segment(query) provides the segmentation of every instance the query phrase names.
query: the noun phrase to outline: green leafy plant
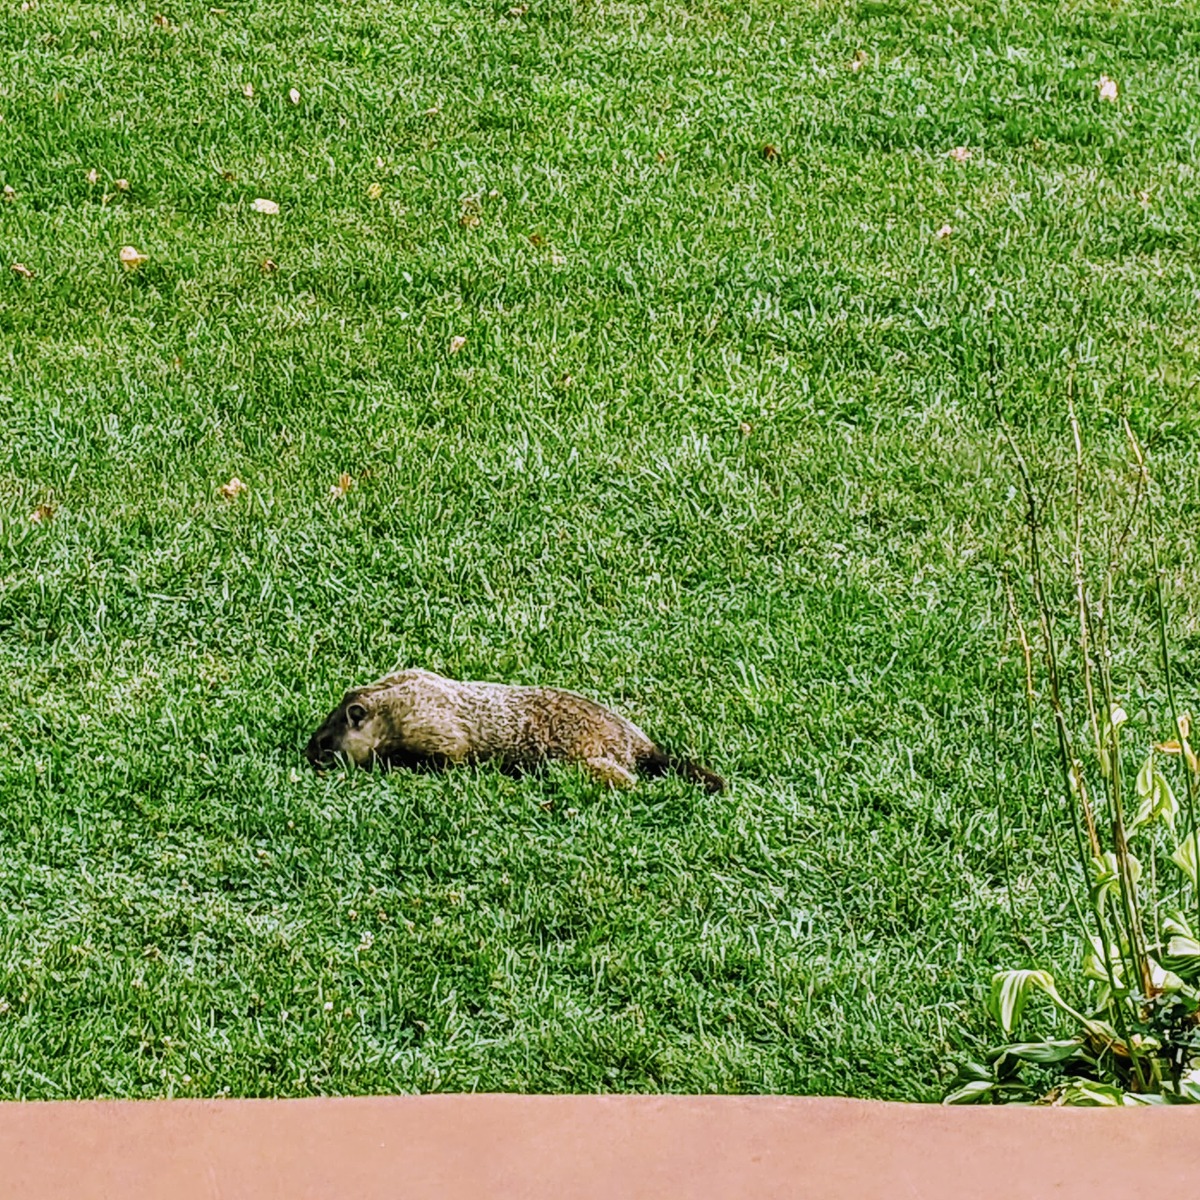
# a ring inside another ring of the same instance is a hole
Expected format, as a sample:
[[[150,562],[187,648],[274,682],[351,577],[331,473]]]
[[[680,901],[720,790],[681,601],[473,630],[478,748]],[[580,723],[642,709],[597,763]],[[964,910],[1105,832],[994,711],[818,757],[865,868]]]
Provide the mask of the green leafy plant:
[[[1025,593],[1036,613],[1036,635],[1028,636],[1011,574],[1006,580],[1007,610],[1020,645],[1025,669],[1027,780],[1059,827],[1059,865],[1082,936],[1077,978],[1061,990],[1057,976],[1042,968],[996,971],[986,1007],[1006,1040],[978,1060],[963,1064],[944,1103],[1047,1103],[1085,1106],[1200,1102],[1200,927],[1196,795],[1200,766],[1189,742],[1191,716],[1178,710],[1172,676],[1150,481],[1142,449],[1127,421],[1123,426],[1134,478],[1133,496],[1123,524],[1106,508],[1098,528],[1106,539],[1102,553],[1089,552],[1088,472],[1072,395],[1067,404],[1074,447],[1073,518],[1064,532],[1044,519],[1048,508],[996,401],[997,416],[1020,478],[1025,505]],[[1153,745],[1137,767],[1121,740],[1129,718],[1117,697],[1112,636],[1118,582],[1129,565],[1131,546],[1149,569],[1164,715],[1169,715],[1176,736]],[[1047,1036],[1012,1041],[1034,1007],[1051,1029]],[[1047,706],[1052,739],[1040,734],[1036,714],[1039,695]],[[1066,565],[1070,584],[1054,587],[1046,562]],[[1184,781],[1181,801],[1167,778],[1177,762]],[[1099,562],[1100,581],[1093,589],[1085,564]]]

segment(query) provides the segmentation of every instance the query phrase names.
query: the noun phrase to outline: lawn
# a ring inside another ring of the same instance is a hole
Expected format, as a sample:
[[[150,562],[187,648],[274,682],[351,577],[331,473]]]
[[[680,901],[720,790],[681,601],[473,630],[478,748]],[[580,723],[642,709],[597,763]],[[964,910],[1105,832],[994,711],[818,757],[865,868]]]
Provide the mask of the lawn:
[[[288,1095],[445,1090],[789,1092],[937,1100],[954,1058],[992,1039],[981,1000],[997,967],[1070,962],[1079,951],[1013,732],[1021,727],[1020,684],[1005,658],[1000,566],[1020,540],[1021,504],[989,400],[987,342],[998,345],[997,388],[1042,479],[1065,455],[1068,374],[1101,473],[1122,482],[1121,413],[1152,447],[1183,703],[1199,704],[1200,568],[1196,553],[1200,11],[1196,3],[594,3],[589,0],[108,4],[4,0],[0,25],[0,1096]],[[597,697],[732,780],[717,798],[674,778],[611,795],[567,769],[520,782],[483,769],[432,776],[311,773],[300,750],[341,691],[403,663],[468,678],[563,685]],[[1136,691],[1150,650],[1134,639],[1117,663],[1119,685]]]

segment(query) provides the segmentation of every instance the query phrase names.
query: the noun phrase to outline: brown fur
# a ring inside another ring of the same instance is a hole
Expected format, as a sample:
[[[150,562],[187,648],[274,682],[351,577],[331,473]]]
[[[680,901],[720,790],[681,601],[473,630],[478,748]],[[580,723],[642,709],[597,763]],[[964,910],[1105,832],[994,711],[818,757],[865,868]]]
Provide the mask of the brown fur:
[[[724,780],[703,766],[667,754],[633,723],[583,696],[558,689],[451,680],[423,670],[410,668],[349,692],[307,743],[306,756],[316,768],[340,754],[362,767],[380,765],[438,769],[455,764],[491,762],[514,774],[531,771],[552,760],[575,762],[609,786],[632,786],[638,771],[655,776],[672,770],[716,793],[725,789]]]

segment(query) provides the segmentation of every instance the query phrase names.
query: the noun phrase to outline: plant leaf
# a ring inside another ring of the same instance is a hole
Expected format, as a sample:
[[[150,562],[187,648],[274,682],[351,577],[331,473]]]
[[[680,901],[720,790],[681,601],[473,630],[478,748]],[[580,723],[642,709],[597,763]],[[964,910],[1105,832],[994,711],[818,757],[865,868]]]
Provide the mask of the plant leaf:
[[[1145,762],[1139,770],[1135,782],[1136,792],[1139,798],[1145,800],[1152,792],[1152,779],[1154,768],[1152,749]]]
[[[1087,1080],[1078,1080],[1066,1083],[1059,1096],[1058,1103],[1067,1106],[1121,1106],[1124,1101],[1124,1092],[1114,1085]]]
[[[995,1081],[972,1080],[951,1092],[941,1101],[944,1106],[977,1103],[996,1087]]]
[[[1176,850],[1171,856],[1172,860],[1187,876],[1194,886],[1197,882],[1197,838],[1196,833],[1192,832],[1183,839]]]
[[[1083,1046],[1083,1038],[1072,1039],[1049,1039],[1041,1042],[1013,1043],[1000,1048],[997,1058],[1007,1055],[1024,1061],[1042,1064],[1059,1062],[1070,1057]]]
[[[1179,810],[1177,801],[1165,777],[1157,770],[1152,768],[1152,755],[1139,771],[1137,779],[1137,790],[1140,800],[1138,811],[1128,826],[1129,833],[1144,823],[1161,818],[1170,828],[1174,829],[1174,820]]]
[[[1120,891],[1120,881],[1118,860],[1115,852],[1107,851],[1100,855],[1093,857],[1090,864],[1093,874],[1091,897],[1093,906],[1100,910],[1104,899],[1109,895],[1118,896]],[[1141,871],[1140,863],[1133,855],[1127,855],[1131,879],[1135,884],[1140,877]]]
[[[1058,999],[1053,977],[1046,971],[1040,970],[1018,969],[994,974],[987,1006],[990,1014],[998,1022],[1005,1033],[1009,1034],[1020,1019],[1021,1014],[1033,989],[1040,988],[1053,998]]]

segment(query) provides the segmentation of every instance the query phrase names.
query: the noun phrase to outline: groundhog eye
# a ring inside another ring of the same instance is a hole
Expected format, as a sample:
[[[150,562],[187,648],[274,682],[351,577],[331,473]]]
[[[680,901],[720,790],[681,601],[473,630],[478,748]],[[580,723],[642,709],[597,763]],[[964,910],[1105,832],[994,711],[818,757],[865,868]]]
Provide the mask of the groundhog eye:
[[[361,704],[353,703],[346,708],[347,717],[351,724],[356,727],[366,720],[368,714],[366,710]]]

